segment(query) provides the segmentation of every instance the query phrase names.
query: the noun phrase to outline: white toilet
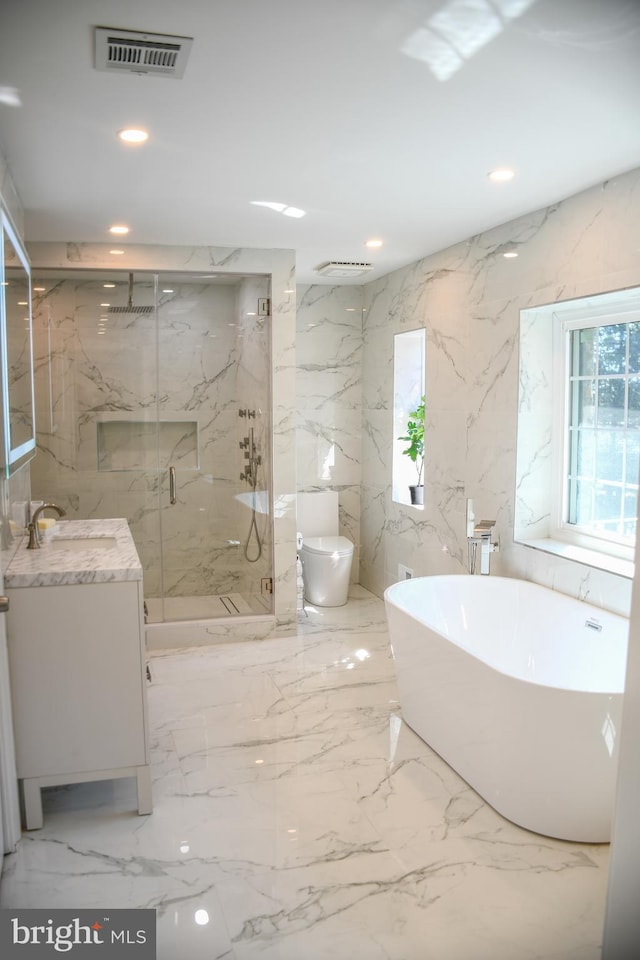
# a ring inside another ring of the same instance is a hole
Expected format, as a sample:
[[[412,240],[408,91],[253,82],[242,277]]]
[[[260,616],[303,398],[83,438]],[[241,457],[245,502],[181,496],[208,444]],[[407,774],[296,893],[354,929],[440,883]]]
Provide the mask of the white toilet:
[[[339,527],[338,510],[338,493],[333,490],[307,493],[297,493],[297,516],[298,530],[302,536],[302,546],[299,551],[303,574],[305,600],[315,605],[331,607],[344,605],[347,601],[354,547],[353,542],[338,534]]]

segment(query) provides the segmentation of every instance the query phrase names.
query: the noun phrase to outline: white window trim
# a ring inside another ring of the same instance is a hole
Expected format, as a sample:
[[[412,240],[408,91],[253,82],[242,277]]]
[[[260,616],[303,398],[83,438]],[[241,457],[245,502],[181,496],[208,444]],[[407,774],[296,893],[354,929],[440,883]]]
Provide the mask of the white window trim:
[[[555,334],[556,325],[564,320],[579,319],[582,326],[593,317],[595,325],[599,325],[596,319],[604,314],[611,319],[617,316],[626,322],[640,318],[640,286],[570,300],[528,307],[521,311],[520,334],[520,386],[518,410],[518,432],[514,529],[514,542],[629,579],[634,577],[633,550],[630,559],[620,556],[609,541],[579,535],[569,542],[558,520],[560,513],[556,492],[564,489],[561,471],[564,455],[560,457],[552,442],[552,431],[558,417],[555,397],[559,388],[562,396],[568,387],[568,379],[562,376],[560,385],[555,381],[557,356]]]
[[[416,467],[411,460],[401,452],[407,447],[406,442],[398,439],[400,435],[406,434],[406,426],[409,413],[417,408],[426,392],[426,329],[422,327],[394,334],[394,397],[392,455],[392,501],[422,511],[423,504],[410,504],[409,486],[415,484],[417,479]],[[426,443],[424,465],[421,482],[424,488],[427,458]]]
[[[598,536],[565,520],[567,514],[569,454],[568,427],[570,396],[570,333],[577,329],[597,328],[603,325],[640,321],[640,311],[629,305],[629,309],[612,311],[603,305],[581,311],[579,307],[570,307],[553,314],[553,354],[554,362],[553,379],[552,466],[553,487],[550,532],[551,539],[627,561],[634,561],[635,544],[624,544],[616,537]],[[562,405],[558,402],[562,397]]]

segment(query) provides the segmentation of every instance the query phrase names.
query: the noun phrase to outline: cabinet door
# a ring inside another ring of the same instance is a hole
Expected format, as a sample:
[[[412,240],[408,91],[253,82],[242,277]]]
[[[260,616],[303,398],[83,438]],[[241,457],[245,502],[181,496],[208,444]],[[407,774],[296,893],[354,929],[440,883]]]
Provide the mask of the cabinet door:
[[[145,691],[138,582],[26,588],[10,590],[9,645],[18,778],[90,772],[147,763]]]
[[[0,611],[0,873],[2,869],[3,854],[14,851],[21,832],[19,805],[16,780],[16,773],[8,660],[5,629],[6,613]],[[0,557],[0,594],[3,584],[1,562]]]

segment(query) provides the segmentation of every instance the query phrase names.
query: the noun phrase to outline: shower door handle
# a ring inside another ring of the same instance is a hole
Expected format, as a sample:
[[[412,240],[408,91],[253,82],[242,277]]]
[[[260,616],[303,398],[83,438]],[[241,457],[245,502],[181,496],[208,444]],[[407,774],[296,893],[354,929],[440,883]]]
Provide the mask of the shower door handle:
[[[174,506],[177,502],[176,483],[176,474],[175,467],[171,466],[169,469],[169,488],[170,504]]]

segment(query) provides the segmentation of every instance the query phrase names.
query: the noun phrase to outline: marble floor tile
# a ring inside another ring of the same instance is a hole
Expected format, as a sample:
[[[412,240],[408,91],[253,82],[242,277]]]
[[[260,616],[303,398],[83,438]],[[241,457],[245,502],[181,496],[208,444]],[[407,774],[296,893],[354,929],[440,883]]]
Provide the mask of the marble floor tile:
[[[608,846],[562,842],[530,833],[504,820],[403,723],[382,602],[357,586],[345,608],[305,608],[296,635],[153,654],[149,690],[154,810],[151,816],[137,817],[134,782],[121,780],[56,787],[44,792],[45,827],[24,835],[16,853],[6,857],[0,890],[1,907],[153,907],[158,917],[158,960],[561,960],[598,960],[600,949],[607,878]]]

